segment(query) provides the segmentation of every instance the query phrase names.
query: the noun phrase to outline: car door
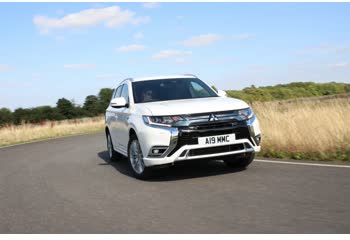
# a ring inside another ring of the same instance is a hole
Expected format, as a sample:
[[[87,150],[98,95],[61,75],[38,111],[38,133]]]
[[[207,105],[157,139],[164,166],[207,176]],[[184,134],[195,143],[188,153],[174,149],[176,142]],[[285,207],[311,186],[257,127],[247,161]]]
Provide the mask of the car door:
[[[118,142],[117,134],[116,132],[118,124],[117,113],[117,108],[115,108],[110,105],[109,105],[106,112],[106,117],[107,123],[111,136],[114,149],[118,151]],[[122,85],[120,85],[116,90],[113,95],[112,98],[113,99],[121,96],[122,89]]]
[[[129,134],[128,135],[129,127],[129,123],[128,125],[130,115],[129,100],[129,88],[127,83],[126,82],[123,86],[122,93],[121,91],[121,96],[122,98],[123,96],[127,103],[126,107],[119,108],[116,110],[117,114],[117,121],[118,127],[117,125],[116,133],[118,140],[118,150],[125,155],[127,155],[128,148]]]

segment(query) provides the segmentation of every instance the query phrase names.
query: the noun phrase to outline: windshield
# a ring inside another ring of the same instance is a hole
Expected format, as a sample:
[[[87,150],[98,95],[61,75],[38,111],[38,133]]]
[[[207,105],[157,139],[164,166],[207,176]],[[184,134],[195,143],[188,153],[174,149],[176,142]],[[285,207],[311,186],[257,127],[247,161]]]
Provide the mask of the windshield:
[[[204,83],[200,80],[195,78],[181,78],[177,79],[168,79],[154,80],[135,82],[132,83],[133,93],[135,103],[153,102],[160,101],[176,100],[185,99],[202,98],[215,97],[219,97],[216,93]]]

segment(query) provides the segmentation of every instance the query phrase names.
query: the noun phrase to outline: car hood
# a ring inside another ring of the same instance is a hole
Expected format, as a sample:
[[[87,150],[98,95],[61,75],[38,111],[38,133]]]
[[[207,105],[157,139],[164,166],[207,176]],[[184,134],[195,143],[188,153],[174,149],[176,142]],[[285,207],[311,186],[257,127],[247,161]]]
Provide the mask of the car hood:
[[[185,99],[181,100],[164,101],[158,102],[142,103],[137,105],[147,108],[154,116],[179,115],[192,114],[201,113],[216,112],[232,110],[247,108],[249,106],[243,101],[238,99],[225,97],[213,97],[211,98]]]

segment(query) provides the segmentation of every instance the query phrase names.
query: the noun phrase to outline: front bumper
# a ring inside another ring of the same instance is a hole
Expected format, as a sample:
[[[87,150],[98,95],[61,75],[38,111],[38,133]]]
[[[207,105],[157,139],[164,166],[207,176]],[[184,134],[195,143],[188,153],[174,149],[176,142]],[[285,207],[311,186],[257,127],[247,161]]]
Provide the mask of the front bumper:
[[[147,166],[151,166],[167,164],[172,164],[178,161],[211,158],[215,158],[223,156],[253,152],[260,152],[260,129],[258,120],[254,117],[251,119],[237,123],[238,122],[224,122],[212,124],[213,128],[195,129],[189,127],[185,127],[162,129],[157,129],[160,131],[167,131],[167,143],[165,144],[163,139],[160,144],[160,139],[154,140],[158,144],[146,144],[149,146],[144,151],[144,164]],[[230,143],[205,146],[198,144],[198,137],[212,136],[231,133],[235,133],[237,137],[235,141]],[[166,145],[166,149],[161,156],[154,157],[151,153],[154,146],[163,146]],[[157,131],[155,128],[153,131]]]

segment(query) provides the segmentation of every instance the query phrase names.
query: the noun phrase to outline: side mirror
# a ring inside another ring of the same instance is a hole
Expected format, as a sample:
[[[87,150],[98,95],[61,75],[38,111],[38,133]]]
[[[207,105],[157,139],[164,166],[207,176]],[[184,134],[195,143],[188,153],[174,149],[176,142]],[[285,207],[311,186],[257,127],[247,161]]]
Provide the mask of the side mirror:
[[[221,97],[227,97],[227,96],[226,92],[222,90],[218,90],[218,95]]]
[[[126,101],[124,97],[120,97],[112,99],[110,105],[115,108],[127,107],[127,105]]]

